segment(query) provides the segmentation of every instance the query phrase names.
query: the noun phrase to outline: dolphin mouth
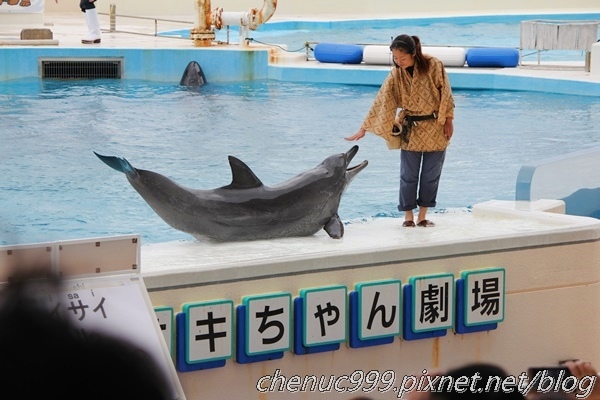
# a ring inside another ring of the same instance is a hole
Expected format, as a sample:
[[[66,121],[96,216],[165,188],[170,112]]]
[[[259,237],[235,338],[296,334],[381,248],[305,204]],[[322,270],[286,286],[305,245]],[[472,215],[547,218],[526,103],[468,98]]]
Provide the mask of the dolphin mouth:
[[[368,165],[368,161],[366,160],[365,160],[360,163],[359,164],[349,168],[347,168],[346,172],[351,172],[358,173]]]
[[[369,161],[365,160],[363,161],[357,165],[347,168],[346,172],[352,172],[355,174],[359,172],[363,169],[368,165],[368,162]],[[346,153],[346,164],[349,165],[352,160],[357,153],[359,148],[359,145],[355,145],[347,152]]]

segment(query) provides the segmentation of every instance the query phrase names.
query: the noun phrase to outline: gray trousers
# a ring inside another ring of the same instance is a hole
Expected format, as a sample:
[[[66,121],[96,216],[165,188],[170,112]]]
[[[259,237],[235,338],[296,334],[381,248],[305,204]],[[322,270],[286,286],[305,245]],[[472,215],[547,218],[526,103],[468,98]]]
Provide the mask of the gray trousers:
[[[435,207],[437,194],[446,151],[428,152],[420,152],[401,150],[400,174],[399,211],[405,211],[412,210],[418,207]]]

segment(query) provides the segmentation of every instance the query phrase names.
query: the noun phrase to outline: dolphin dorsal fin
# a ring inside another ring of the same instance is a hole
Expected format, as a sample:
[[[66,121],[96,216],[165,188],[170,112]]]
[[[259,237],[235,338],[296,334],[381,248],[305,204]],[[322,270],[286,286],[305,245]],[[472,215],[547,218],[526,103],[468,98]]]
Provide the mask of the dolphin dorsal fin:
[[[246,164],[237,158],[233,156],[229,156],[228,158],[232,173],[232,181],[230,185],[222,187],[225,189],[246,189],[259,187],[264,185],[260,180]]]

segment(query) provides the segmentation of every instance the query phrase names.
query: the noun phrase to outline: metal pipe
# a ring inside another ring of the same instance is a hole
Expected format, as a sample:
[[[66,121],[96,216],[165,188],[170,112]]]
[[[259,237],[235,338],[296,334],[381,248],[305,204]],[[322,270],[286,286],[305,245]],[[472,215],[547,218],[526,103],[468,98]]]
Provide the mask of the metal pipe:
[[[275,11],[277,4],[277,0],[264,0],[263,7],[259,10],[253,9],[252,8],[250,12],[252,16],[251,21],[249,28],[252,30],[257,30],[258,26],[267,22],[273,15]]]
[[[268,21],[274,13],[277,5],[277,0],[264,0],[263,7],[259,10],[254,8],[247,12],[223,12],[223,8],[218,8],[211,14],[210,0],[196,0],[197,18],[197,26],[190,30],[190,36],[194,41],[194,45],[202,47],[208,47],[215,39],[215,31],[212,29],[213,25],[220,30],[223,26],[236,25],[240,25],[240,44],[248,44],[244,37],[244,32],[249,29],[254,30],[260,25]]]
[[[249,12],[223,12],[221,15],[221,21],[222,25],[227,26],[231,25],[246,26],[250,23],[250,16]]]
[[[196,24],[196,28],[202,30],[206,30],[211,28],[211,22],[209,18],[211,5],[210,0],[196,0],[196,9],[197,13]]]
[[[229,27],[232,26],[239,26],[239,45],[245,46],[248,44],[246,38],[248,35],[249,30],[248,27],[250,23],[250,12],[220,12],[218,21],[220,25]]]
[[[193,41],[194,39],[194,45],[200,47],[209,47],[215,38],[215,32],[212,30],[211,6],[210,0],[196,0],[197,18],[197,25],[190,30],[190,36]]]

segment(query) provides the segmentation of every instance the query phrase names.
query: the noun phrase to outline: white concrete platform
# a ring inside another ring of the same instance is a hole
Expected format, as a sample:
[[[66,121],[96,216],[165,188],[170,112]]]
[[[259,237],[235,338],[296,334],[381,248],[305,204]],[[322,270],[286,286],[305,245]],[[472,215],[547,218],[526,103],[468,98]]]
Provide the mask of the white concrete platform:
[[[561,210],[562,201],[541,200],[533,203],[502,201],[491,201],[475,205],[472,212],[438,214],[430,213],[429,218],[437,224],[433,228],[403,228],[401,218],[382,218],[366,221],[359,221],[346,225],[344,237],[340,240],[332,239],[323,231],[309,237],[226,243],[203,242],[195,240],[142,245],[141,254],[141,271],[149,287],[174,287],[201,284],[209,284],[265,277],[292,275],[352,266],[358,267],[394,261],[407,262],[468,253],[483,254],[487,252],[600,239],[600,219],[565,215],[541,210]]]

